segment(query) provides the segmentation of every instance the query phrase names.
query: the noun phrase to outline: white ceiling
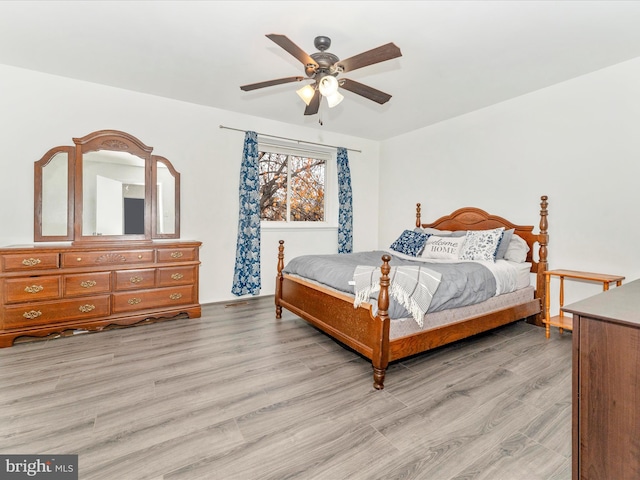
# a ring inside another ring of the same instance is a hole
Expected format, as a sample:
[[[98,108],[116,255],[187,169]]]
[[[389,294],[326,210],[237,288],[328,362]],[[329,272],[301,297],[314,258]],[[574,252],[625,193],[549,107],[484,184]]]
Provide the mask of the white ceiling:
[[[385,139],[432,124],[640,56],[640,2],[636,1],[295,1],[4,1],[0,1],[0,63],[271,119],[371,139]],[[300,83],[285,84],[245,93],[239,85],[304,74],[302,64],[264,36],[270,33],[284,34],[309,54],[315,52],[314,36],[327,35],[334,41],[329,51],[343,59],[392,41],[401,49],[403,57],[354,71],[344,76],[393,95],[387,104],[381,105],[346,91],[344,102],[330,110],[323,101],[319,115],[303,116],[304,105],[295,92]]]

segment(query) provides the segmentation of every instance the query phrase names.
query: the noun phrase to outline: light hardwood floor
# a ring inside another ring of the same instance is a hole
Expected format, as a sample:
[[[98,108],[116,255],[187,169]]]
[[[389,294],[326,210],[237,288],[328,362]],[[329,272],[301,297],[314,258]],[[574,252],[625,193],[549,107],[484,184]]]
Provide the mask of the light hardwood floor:
[[[137,480],[252,479],[406,479],[569,480],[571,475],[571,333],[554,333],[547,341],[543,329],[521,322],[390,365],[384,391],[373,391],[371,364],[286,311],[281,321],[275,320],[272,296],[229,305],[204,305],[202,319],[181,319],[137,327],[20,344],[0,350],[0,454],[79,454],[79,479]]]

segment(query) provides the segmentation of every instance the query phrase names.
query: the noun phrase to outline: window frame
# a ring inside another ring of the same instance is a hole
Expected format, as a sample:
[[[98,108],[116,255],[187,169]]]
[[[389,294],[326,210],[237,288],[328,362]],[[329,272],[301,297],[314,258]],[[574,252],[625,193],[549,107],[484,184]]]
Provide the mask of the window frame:
[[[258,151],[321,159],[325,161],[324,208],[324,221],[277,221],[261,220],[261,229],[275,230],[280,229],[285,230],[308,229],[337,229],[338,225],[337,170],[337,152],[333,149],[318,147],[310,147],[303,145],[277,141],[258,141]],[[289,209],[289,195],[287,201],[287,212]]]

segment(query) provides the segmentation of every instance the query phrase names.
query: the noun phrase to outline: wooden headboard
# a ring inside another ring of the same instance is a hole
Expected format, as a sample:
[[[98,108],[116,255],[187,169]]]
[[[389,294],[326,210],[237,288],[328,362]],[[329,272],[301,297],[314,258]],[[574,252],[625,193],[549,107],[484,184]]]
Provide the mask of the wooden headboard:
[[[537,274],[537,287],[536,296],[544,300],[545,285],[544,280],[544,271],[548,270],[547,249],[549,237],[547,216],[548,196],[541,196],[539,227],[539,233],[534,233],[534,226],[517,225],[499,216],[489,214],[483,210],[473,207],[461,208],[446,216],[442,217],[431,223],[421,223],[421,204],[417,203],[416,214],[416,227],[429,228],[435,228],[441,230],[482,230],[503,227],[507,230],[514,228],[516,233],[527,242],[529,249],[526,261],[532,264],[531,271]],[[537,245],[538,252],[537,259],[533,255]]]

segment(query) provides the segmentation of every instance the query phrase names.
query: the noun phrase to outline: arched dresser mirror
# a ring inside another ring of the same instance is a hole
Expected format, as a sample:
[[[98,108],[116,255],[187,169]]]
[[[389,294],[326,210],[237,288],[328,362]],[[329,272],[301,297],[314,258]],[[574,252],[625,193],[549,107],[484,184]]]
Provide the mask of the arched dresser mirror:
[[[79,138],[73,138],[74,146],[52,147],[34,166],[34,246],[0,247],[0,282],[4,295],[0,295],[0,347],[11,346],[16,338],[23,336],[41,337],[85,330],[100,330],[113,325],[128,325],[185,315],[192,318],[202,315],[199,300],[199,249],[202,242],[180,240],[180,176],[168,159],[152,154],[153,149],[128,133],[115,130],[100,130]]]
[[[142,242],[155,239],[180,237],[180,175],[166,158],[151,154],[153,149],[128,133],[112,130],[101,130],[73,140],[76,145],[51,148],[35,165],[35,193],[34,238],[35,242],[72,240],[76,243],[114,241]]]

